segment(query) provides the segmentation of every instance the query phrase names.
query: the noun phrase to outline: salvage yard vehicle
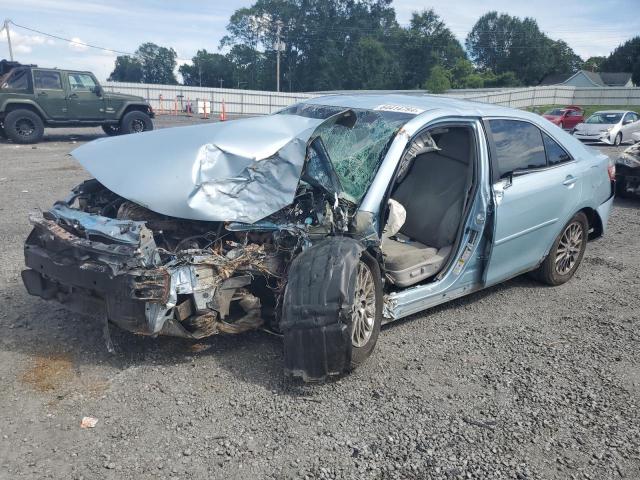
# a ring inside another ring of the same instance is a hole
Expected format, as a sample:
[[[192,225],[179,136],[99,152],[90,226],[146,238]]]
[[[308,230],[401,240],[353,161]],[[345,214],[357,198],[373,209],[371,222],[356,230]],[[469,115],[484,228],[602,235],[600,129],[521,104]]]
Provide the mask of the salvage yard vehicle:
[[[148,102],[141,97],[117,93],[106,93],[91,72],[40,68],[34,65],[24,65],[4,60],[0,62],[0,136],[5,136],[17,143],[26,144],[37,143],[44,137],[44,127],[92,127],[101,126],[105,133],[112,135],[135,133],[152,130],[154,113]]]
[[[617,146],[625,142],[632,141],[632,135],[637,132],[640,132],[640,115],[633,111],[615,110],[603,111],[596,112],[589,117],[584,123],[578,124],[572,132],[575,137],[583,141],[600,142]]]
[[[72,154],[94,178],[75,187],[67,199],[30,218],[34,227],[26,242],[23,281],[29,293],[87,313],[99,314],[108,336],[109,322],[141,335],[170,335],[195,339],[221,333],[236,334],[264,327],[283,336],[285,372],[310,382],[356,368],[372,353],[382,325],[530,271],[545,284],[560,285],[572,278],[585,252],[587,240],[604,235],[613,198],[615,172],[607,156],[592,151],[538,115],[497,106],[423,95],[337,95],[310,99],[269,116],[162,130],[132,136],[99,139],[75,149]]]
[[[546,111],[543,115],[544,118],[563,129],[567,130],[571,130],[578,124],[584,122],[584,111],[580,106],[570,105],[563,108],[556,108]]]
[[[629,197],[633,196],[640,197],[640,143],[636,143],[629,147],[617,158],[615,163],[616,167],[616,186],[617,194],[621,197]]]

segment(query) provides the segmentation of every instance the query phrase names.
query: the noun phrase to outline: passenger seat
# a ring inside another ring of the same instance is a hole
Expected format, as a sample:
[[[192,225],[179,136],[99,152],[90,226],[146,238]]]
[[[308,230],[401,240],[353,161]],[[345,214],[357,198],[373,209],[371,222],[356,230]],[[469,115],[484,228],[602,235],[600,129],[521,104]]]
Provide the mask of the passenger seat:
[[[435,139],[441,150],[422,154],[416,157],[408,173],[392,195],[393,199],[401,203],[406,210],[406,220],[399,233],[393,238],[384,238],[382,245],[385,261],[386,274],[393,283],[401,287],[410,286],[436,274],[450,254],[462,217],[466,193],[469,187],[473,154],[469,130],[462,128],[452,128]]]

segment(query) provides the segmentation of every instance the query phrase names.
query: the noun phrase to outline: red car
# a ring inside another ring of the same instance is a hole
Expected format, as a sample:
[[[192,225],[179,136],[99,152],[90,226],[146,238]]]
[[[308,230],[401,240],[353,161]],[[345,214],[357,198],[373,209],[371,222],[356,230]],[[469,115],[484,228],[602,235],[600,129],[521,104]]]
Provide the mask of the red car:
[[[548,120],[564,129],[569,130],[573,129],[578,123],[582,123],[584,120],[583,116],[584,112],[579,106],[571,105],[563,108],[556,108],[549,110],[543,114],[543,117]]]

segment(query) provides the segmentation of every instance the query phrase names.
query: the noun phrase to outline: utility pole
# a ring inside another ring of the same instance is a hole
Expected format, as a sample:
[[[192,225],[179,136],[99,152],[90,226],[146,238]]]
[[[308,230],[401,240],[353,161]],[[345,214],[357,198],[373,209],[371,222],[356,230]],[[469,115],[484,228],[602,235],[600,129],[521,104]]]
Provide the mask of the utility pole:
[[[220,86],[220,88],[223,88],[224,79],[220,78],[219,80]]]
[[[276,91],[280,93],[280,61],[282,46],[281,34],[282,30],[282,21],[278,20],[276,23],[277,29],[276,52],[277,50],[276,74]]]
[[[10,21],[9,19],[5,19],[3,28],[6,32],[7,37],[10,60],[12,61],[14,60],[11,41],[9,25]]]

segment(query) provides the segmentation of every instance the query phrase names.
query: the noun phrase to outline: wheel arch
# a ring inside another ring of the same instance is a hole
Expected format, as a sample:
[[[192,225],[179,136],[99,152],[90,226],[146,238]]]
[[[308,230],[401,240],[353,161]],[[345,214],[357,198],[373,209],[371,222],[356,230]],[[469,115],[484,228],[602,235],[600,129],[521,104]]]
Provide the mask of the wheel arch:
[[[30,102],[11,101],[7,103],[4,107],[3,112],[3,121],[9,113],[18,110],[27,110],[31,111],[35,113],[41,118],[44,123],[46,123],[47,119],[46,115],[38,105],[34,103]]]
[[[127,114],[133,111],[139,111],[148,115],[150,115],[150,106],[146,104],[140,103],[129,103],[125,104],[119,116],[120,121]]]
[[[590,207],[585,207],[575,213],[583,212],[587,218],[588,222],[588,229],[589,233],[588,238],[589,240],[593,240],[602,236],[604,231],[603,227],[603,223],[598,211]]]

